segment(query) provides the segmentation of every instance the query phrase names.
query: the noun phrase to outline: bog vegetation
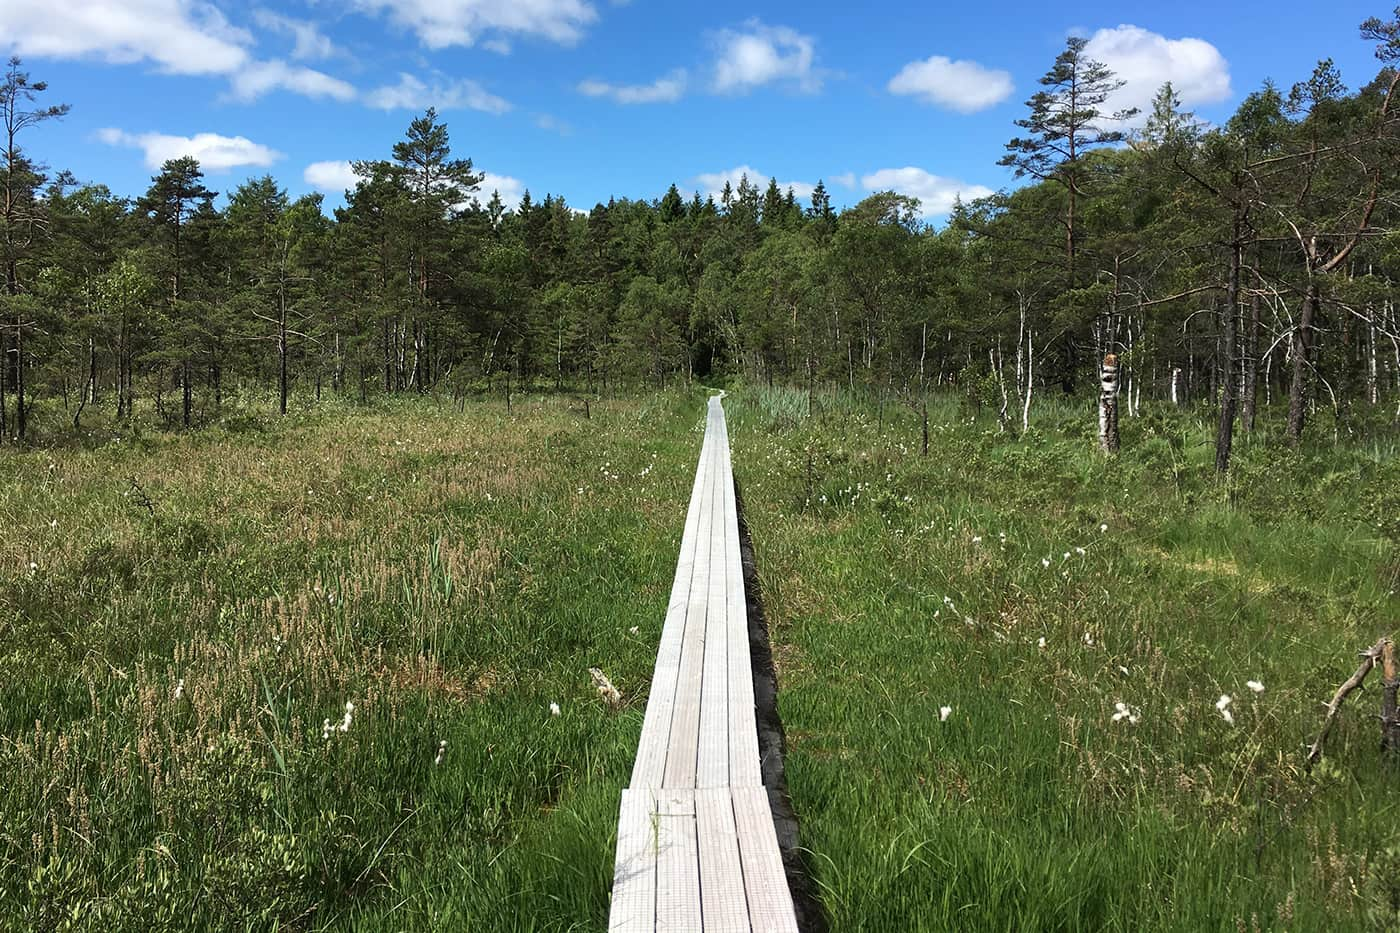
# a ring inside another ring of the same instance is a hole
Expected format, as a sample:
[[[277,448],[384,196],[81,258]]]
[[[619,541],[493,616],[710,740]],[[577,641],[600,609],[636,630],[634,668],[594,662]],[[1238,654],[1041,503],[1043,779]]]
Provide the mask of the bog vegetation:
[[[909,198],[887,191],[837,213],[821,185],[808,203],[743,182],[717,199],[613,200],[582,214],[554,195],[510,209],[486,191],[431,110],[382,159],[356,163],[359,182],[332,216],[265,177],[238,186],[220,207],[193,159],[172,159],[135,200],[44,167],[26,148],[67,111],[14,60],[5,73],[0,358],[0,929],[588,929],[605,924],[618,796],[635,749],[701,430],[702,383],[726,383],[734,456],[777,657],[790,782],[810,871],[835,929],[1385,929],[1400,923],[1400,844],[1371,700],[1350,709],[1311,772],[1302,753],[1358,650],[1393,632],[1400,606],[1400,320],[1395,312],[1400,261],[1400,14],[1361,25],[1382,66],[1352,89],[1327,61],[1290,88],[1260,87],[1222,127],[1201,126],[1164,86],[1145,122],[1100,111],[1117,81],[1072,39],[1047,73],[1004,159],[1027,184],[958,208],[935,230]],[[599,695],[590,668],[617,684],[618,703]]]

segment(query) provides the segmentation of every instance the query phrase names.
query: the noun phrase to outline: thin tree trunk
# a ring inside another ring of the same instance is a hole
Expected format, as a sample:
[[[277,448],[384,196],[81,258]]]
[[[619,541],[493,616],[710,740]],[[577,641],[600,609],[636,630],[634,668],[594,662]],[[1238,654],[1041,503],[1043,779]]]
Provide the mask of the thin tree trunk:
[[[1119,375],[1118,356],[1110,353],[1104,357],[1101,373],[1101,389],[1099,409],[1099,437],[1101,450],[1106,454],[1116,454],[1119,448],[1118,411]]]
[[[1293,335],[1292,344],[1293,365],[1289,397],[1289,411],[1287,429],[1287,437],[1290,444],[1296,445],[1300,442],[1304,428],[1309,381],[1308,377],[1309,357],[1312,341],[1312,332],[1319,302],[1319,291],[1316,282],[1310,282],[1307,288],[1299,321]]]
[[[1243,359],[1244,379],[1241,400],[1241,426],[1246,433],[1251,433],[1254,429],[1257,405],[1259,366],[1259,347],[1261,328],[1261,297],[1256,294],[1251,297],[1249,327],[1245,341]]]

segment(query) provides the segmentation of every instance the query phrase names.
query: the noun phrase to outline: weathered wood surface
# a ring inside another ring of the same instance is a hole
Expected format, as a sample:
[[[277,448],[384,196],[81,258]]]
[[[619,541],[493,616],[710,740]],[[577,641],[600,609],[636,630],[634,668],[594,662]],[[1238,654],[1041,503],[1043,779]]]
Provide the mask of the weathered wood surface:
[[[796,921],[766,791],[761,783],[745,596],[727,428],[720,398],[712,398],[685,526],[677,570],[658,649],[657,661],[630,786],[622,795],[610,923],[611,931],[796,931]]]

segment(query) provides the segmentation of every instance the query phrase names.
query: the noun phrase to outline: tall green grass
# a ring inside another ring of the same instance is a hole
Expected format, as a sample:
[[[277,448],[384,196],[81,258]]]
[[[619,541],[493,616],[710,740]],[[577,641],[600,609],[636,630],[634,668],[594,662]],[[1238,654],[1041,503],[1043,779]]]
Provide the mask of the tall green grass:
[[[1028,437],[998,434],[993,412],[978,413],[946,395],[930,402],[932,446],[922,457],[919,419],[909,407],[830,397],[795,418],[792,394],[741,386],[728,403],[736,462],[777,652],[790,786],[820,890],[837,930],[1090,930],[1381,929],[1400,923],[1400,833],[1395,827],[1400,766],[1379,761],[1376,693],[1350,707],[1320,769],[1304,773],[1302,751],[1321,723],[1321,704],[1356,665],[1355,652],[1396,629],[1400,575],[1400,463],[1382,452],[1393,437],[1285,451],[1261,437],[1242,438],[1231,478],[1215,478],[1209,414],[1152,407],[1123,423],[1124,451],[1111,461],[1097,454],[1091,406],[1057,399],[1037,408]],[[1215,706],[1223,693],[1232,697],[1230,723]],[[1136,719],[1113,718],[1122,702]]]

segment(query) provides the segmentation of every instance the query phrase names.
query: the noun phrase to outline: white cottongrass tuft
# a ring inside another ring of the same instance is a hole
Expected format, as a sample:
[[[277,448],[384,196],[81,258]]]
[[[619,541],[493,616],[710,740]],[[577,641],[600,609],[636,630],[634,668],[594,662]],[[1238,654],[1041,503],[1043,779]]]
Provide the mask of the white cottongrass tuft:
[[[551,716],[556,717],[561,716],[561,708],[557,702],[550,702],[549,707]]]
[[[1051,566],[1051,561],[1049,557],[1044,557],[1041,562],[1043,567],[1047,569]]]
[[[1229,695],[1222,695],[1216,703],[1216,707],[1227,723],[1232,724],[1234,723],[1233,715],[1229,708],[1233,701]]]
[[[1045,637],[1041,636],[1038,640],[1037,644],[1038,648],[1043,650],[1046,646],[1047,642]]]
[[[639,632],[639,626],[634,626],[629,629],[629,633],[635,637]]]
[[[440,766],[445,756],[447,742],[445,739],[440,741],[436,757],[434,762],[435,766]]]
[[[1265,688],[1261,682],[1255,680],[1251,680],[1246,682],[1246,687],[1256,694],[1264,692]]]
[[[1106,533],[1108,530],[1108,525],[1105,523],[1101,524],[1099,529],[1101,533]]]
[[[953,707],[944,705],[940,709],[940,722],[946,722],[953,711]]]
[[[1138,711],[1121,702],[1115,703],[1115,712],[1112,717],[1113,722],[1127,721],[1131,724],[1136,724],[1139,720],[1140,716]]]
[[[174,699],[178,700],[182,697],[184,690],[185,682],[183,678],[180,678],[177,683],[174,693]]]
[[[615,709],[620,708],[622,700],[621,694],[606,675],[599,668],[590,668],[589,673],[599,694],[608,705]]]
[[[1083,636],[1083,640],[1085,645],[1089,647],[1094,647],[1094,640],[1091,634],[1086,631]]]

